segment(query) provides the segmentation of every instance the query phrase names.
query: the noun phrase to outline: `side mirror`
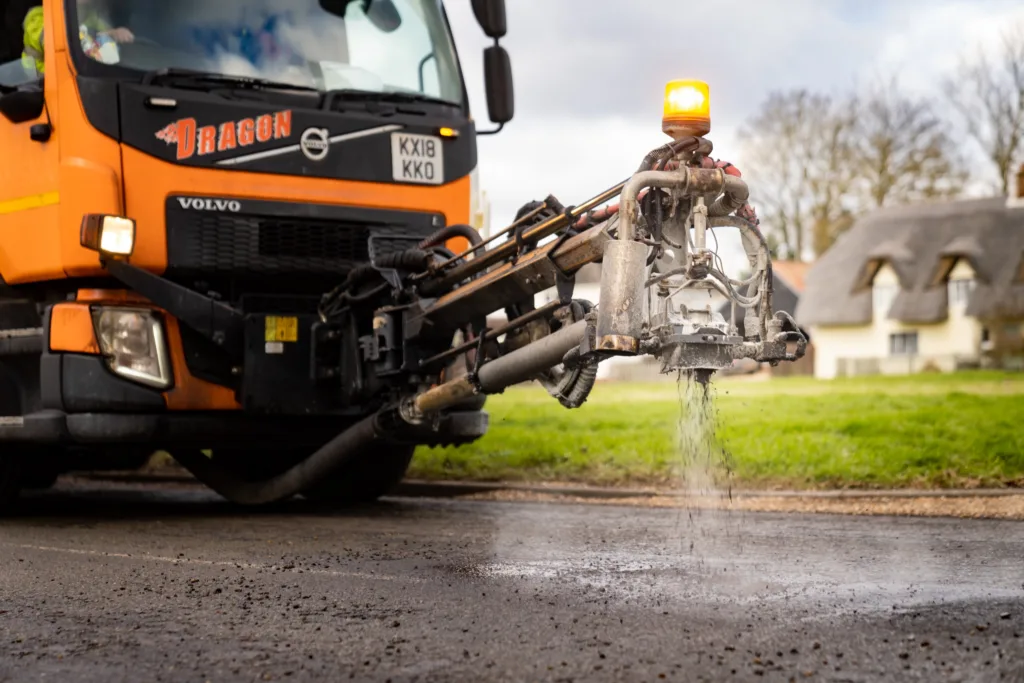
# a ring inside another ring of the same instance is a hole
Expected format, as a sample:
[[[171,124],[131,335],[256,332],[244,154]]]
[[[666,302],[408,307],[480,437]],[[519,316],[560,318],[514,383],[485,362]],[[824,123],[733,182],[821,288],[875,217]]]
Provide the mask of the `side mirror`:
[[[472,0],[472,8],[478,23],[489,38],[499,39],[505,36],[507,31],[505,0]]]
[[[514,95],[513,80],[509,55],[503,47],[496,45],[485,49],[484,54],[484,67],[487,101],[490,120],[502,126],[513,119],[514,113]]]
[[[12,123],[19,124],[34,120],[40,117],[44,111],[45,101],[43,91],[34,86],[30,89],[26,88],[16,90],[0,96],[0,113]]]

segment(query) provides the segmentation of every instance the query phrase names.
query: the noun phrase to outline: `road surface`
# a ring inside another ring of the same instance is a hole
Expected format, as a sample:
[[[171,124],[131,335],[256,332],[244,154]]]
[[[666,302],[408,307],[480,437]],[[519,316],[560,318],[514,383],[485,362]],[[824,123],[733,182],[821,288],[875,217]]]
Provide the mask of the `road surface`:
[[[1021,522],[703,512],[606,506],[399,499],[352,511],[331,511],[299,501],[260,513],[240,511],[199,490],[97,485],[55,491],[31,500],[18,516],[0,521],[0,681],[240,681],[367,680],[394,681],[733,681],[1023,681],[1024,669],[1024,526]]]

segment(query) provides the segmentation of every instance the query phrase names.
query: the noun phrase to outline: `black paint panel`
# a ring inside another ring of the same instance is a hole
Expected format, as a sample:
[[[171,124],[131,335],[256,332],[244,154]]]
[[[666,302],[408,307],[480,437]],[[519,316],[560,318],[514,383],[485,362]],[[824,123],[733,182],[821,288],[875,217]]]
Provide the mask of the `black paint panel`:
[[[298,146],[305,130],[313,128],[327,129],[331,137],[388,126],[401,126],[401,132],[435,135],[440,127],[451,127],[460,133],[458,137],[444,140],[444,183],[452,182],[468,174],[477,164],[474,126],[457,107],[418,102],[412,109],[399,106],[379,107],[375,113],[360,109],[345,111],[325,111],[314,106],[317,96],[280,96],[275,93],[236,93],[231,96],[197,91],[122,83],[120,87],[120,104],[123,117],[121,134],[124,143],[145,153],[173,163],[197,167],[385,183],[394,183],[390,131],[331,144],[326,157],[319,161],[311,160],[298,149],[274,156],[229,164],[222,163],[244,156]],[[202,155],[197,153],[178,159],[178,144],[159,138],[158,134],[184,119],[194,119],[197,128],[233,123],[283,111],[291,111],[291,130],[289,136]],[[148,102],[151,97],[173,99],[177,104],[174,109],[152,107]],[[413,109],[424,113],[410,113]]]
[[[116,376],[108,370],[101,357],[64,354],[62,358],[62,395],[64,408],[68,412],[145,412],[160,411],[166,408],[164,400],[159,391],[141,386]]]
[[[88,121],[92,126],[105,135],[115,140],[120,140],[120,134],[118,104],[118,83],[114,80],[79,76],[77,80],[79,92]]]

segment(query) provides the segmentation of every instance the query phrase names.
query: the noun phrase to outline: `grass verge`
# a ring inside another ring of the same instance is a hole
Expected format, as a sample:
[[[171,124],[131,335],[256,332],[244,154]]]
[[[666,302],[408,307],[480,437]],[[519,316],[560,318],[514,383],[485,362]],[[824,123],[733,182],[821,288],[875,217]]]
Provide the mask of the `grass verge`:
[[[719,440],[731,463],[733,485],[748,488],[848,488],[996,486],[1024,485],[1024,375],[976,372],[960,374],[822,381],[805,378],[777,379],[765,382],[724,378],[714,385]],[[586,405],[575,411],[564,410],[539,387],[517,387],[488,400],[492,430],[476,444],[459,448],[418,450],[409,477],[428,479],[559,481],[604,485],[677,485],[684,465],[677,439],[677,425],[682,407],[675,383],[650,384],[598,384]]]

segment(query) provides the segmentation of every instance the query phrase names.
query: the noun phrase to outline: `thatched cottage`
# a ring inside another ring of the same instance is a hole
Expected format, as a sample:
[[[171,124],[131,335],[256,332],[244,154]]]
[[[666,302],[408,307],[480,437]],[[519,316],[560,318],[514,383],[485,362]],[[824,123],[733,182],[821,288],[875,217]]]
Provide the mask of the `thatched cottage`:
[[[887,208],[861,218],[811,268],[795,314],[799,325],[808,328],[815,347],[815,375],[820,378],[866,374],[900,374],[932,369],[946,371],[1006,360],[1024,345],[1024,200],[996,198]],[[1019,184],[1024,185],[1023,168]]]

